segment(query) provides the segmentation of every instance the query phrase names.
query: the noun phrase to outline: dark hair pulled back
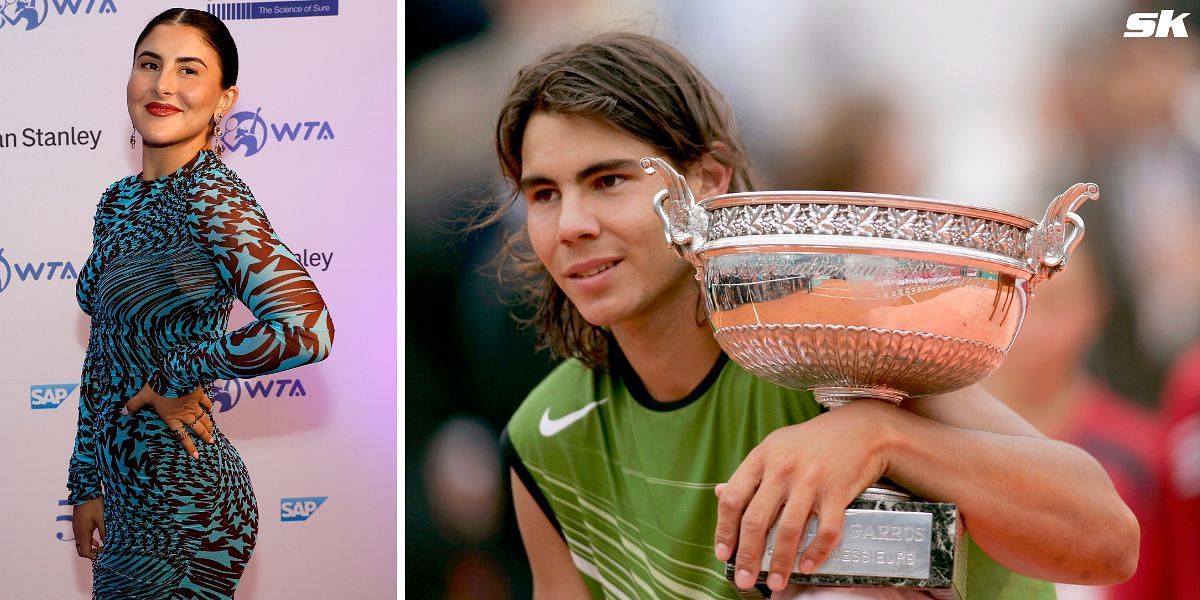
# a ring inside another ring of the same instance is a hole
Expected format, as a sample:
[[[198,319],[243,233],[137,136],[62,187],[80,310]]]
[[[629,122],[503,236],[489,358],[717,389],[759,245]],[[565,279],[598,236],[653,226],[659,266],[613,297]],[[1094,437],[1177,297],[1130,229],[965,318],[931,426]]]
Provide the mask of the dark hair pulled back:
[[[160,25],[180,25],[192,27],[198,30],[208,45],[214,49],[220,61],[221,73],[221,87],[226,90],[236,84],[239,67],[237,47],[226,25],[214,15],[203,10],[179,8],[171,8],[154,17],[145,27],[135,42],[134,53],[153,29]]]

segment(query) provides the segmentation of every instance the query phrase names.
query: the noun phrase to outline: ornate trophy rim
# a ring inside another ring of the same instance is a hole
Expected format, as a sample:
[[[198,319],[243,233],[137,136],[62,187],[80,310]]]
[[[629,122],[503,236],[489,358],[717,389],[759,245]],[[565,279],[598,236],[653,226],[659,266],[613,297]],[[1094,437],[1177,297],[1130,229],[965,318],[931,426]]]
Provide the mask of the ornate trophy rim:
[[[1038,221],[1025,216],[995,208],[923,197],[864,192],[809,190],[773,190],[722,194],[704,198],[697,201],[702,207],[711,210],[736,206],[766,204],[828,204],[885,207],[918,210],[984,219],[1004,223],[1028,230],[1038,225]]]
[[[1077,183],[1053,199],[1040,222],[996,209],[917,197],[859,192],[804,191],[761,191],[716,195],[696,201],[685,179],[662,158],[646,157],[639,162],[648,174],[658,173],[668,186],[654,198],[653,207],[662,221],[666,243],[697,267],[698,276],[704,267],[704,255],[717,248],[796,245],[795,247],[883,254],[895,251],[911,255],[925,254],[1017,269],[1028,278],[1030,290],[1062,270],[1085,234],[1084,222],[1074,211],[1086,201],[1100,198],[1096,183]]]

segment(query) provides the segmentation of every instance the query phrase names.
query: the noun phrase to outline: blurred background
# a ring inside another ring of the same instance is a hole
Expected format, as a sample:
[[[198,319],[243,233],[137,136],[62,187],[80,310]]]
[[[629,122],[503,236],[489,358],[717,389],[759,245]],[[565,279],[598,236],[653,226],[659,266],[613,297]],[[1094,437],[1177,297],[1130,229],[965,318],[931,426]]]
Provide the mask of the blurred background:
[[[1083,446],[1103,464],[1143,525],[1141,565],[1133,581],[1110,590],[1061,586],[1060,598],[1198,598],[1200,591],[1194,565],[1200,554],[1200,354],[1190,348],[1200,341],[1200,73],[1200,3],[1094,0],[971,2],[969,7],[922,0],[887,3],[837,0],[726,2],[718,0],[410,0],[406,2],[405,115],[405,526],[407,593],[416,598],[529,598],[530,580],[495,440],[522,398],[553,366],[511,319],[522,312],[493,274],[503,228],[520,225],[521,202],[500,227],[466,236],[463,226],[480,204],[506,199],[493,147],[496,114],[517,69],[556,45],[617,28],[655,35],[681,48],[729,99],[766,189],[827,189],[918,195],[998,208],[1039,219],[1052,198],[1079,180],[1099,183],[1102,199],[1082,207],[1088,236],[1066,273],[1041,287],[1007,363],[984,385],[1048,435]],[[1124,38],[1130,13],[1173,10],[1191,37]]]

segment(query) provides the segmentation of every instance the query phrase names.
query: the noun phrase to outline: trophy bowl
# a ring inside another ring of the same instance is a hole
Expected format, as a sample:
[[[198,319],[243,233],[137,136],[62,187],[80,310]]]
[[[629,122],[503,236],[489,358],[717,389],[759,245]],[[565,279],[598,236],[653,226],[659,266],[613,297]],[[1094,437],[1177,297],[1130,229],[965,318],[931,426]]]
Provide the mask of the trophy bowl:
[[[1073,211],[1086,200],[1099,198],[1096,184],[1076,184],[1052,201],[1040,222],[1003,211],[914,197],[850,192],[780,191],[724,194],[696,201],[682,176],[661,158],[644,158],[641,167],[664,178],[667,187],[653,199],[668,243],[695,266],[716,341],[733,360],[755,375],[785,387],[811,390],[819,403],[831,408],[857,398],[876,398],[899,404],[905,398],[946,393],[978,382],[1000,365],[1018,333],[1034,287],[1063,268],[1084,234],[1084,222]]]

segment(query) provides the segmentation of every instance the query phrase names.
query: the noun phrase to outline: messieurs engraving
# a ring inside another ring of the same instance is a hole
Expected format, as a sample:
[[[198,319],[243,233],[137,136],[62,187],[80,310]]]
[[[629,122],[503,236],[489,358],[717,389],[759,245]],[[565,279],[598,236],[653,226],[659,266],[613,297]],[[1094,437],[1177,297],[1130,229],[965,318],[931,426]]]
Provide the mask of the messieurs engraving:
[[[845,514],[842,540],[824,564],[815,571],[819,574],[838,575],[859,575],[924,579],[929,578],[931,542],[932,514],[919,512],[879,511],[848,509]],[[768,537],[768,548],[763,558],[762,570],[769,570],[776,535],[773,528]],[[808,524],[802,547],[806,547],[816,533],[817,521],[814,517]],[[799,554],[792,571],[799,572]]]

